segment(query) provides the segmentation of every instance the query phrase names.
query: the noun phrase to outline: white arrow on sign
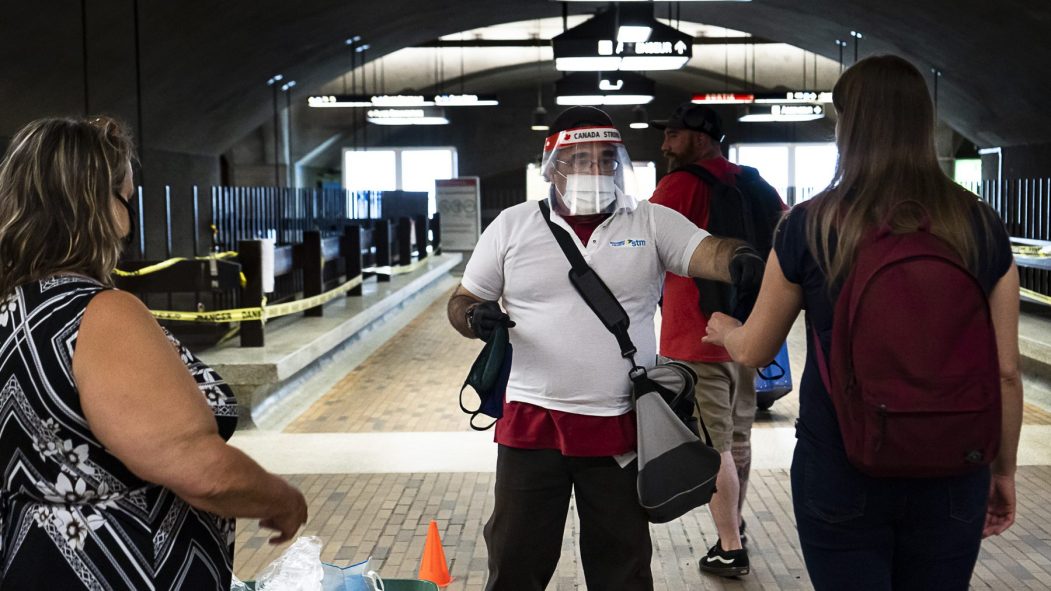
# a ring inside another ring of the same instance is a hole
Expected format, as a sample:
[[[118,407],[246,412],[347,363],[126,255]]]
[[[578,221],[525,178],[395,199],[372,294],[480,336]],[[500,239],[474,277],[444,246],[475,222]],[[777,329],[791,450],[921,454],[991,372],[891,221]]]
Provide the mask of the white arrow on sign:
[[[675,51],[680,55],[683,55],[687,49],[686,44],[680,39],[674,46]]]

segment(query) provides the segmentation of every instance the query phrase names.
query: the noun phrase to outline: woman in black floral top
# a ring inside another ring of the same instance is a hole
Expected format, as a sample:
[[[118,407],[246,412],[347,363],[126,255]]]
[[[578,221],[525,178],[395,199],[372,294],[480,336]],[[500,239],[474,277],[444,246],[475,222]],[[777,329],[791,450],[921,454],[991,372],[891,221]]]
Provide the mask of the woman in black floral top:
[[[0,589],[160,589],[230,589],[235,516],[260,518],[263,526],[277,530],[275,544],[292,538],[307,516],[303,494],[226,443],[236,426],[236,400],[223,380],[161,328],[137,298],[111,288],[110,278],[124,238],[131,235],[132,143],[114,121],[51,119],[28,124],[13,140],[0,168],[0,468]]]

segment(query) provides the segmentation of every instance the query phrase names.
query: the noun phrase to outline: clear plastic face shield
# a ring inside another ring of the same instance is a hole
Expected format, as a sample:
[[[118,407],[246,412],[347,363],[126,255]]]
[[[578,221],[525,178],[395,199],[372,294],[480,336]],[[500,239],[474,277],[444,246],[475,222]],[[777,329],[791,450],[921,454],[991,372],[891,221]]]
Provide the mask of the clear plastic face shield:
[[[550,204],[553,210],[564,216],[589,215],[614,212],[620,210],[633,211],[637,205],[635,195],[635,177],[631,162],[618,131],[612,127],[580,127],[559,132],[546,139],[541,170],[545,180],[550,181]]]

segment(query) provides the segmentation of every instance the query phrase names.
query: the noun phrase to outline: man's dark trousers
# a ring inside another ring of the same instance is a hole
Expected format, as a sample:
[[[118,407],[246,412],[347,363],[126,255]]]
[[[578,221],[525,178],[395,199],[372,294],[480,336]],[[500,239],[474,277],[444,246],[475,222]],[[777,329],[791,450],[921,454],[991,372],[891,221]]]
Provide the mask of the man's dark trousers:
[[[484,530],[489,557],[489,577],[485,591],[540,591],[546,588],[556,569],[571,495],[574,491],[580,523],[580,548],[587,588],[591,591],[649,591],[654,588],[650,567],[652,551],[647,518],[638,502],[636,488],[637,462],[622,469],[611,457],[566,457],[556,450],[528,450],[500,445],[498,454],[494,512]]]

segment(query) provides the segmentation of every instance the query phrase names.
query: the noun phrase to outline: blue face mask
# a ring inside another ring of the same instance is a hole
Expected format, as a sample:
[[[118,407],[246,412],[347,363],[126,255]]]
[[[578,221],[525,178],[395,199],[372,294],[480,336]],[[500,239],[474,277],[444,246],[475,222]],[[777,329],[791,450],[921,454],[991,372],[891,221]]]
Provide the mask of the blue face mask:
[[[503,406],[512,360],[512,346],[509,341],[507,327],[503,325],[497,325],[489,342],[485,345],[473,364],[465,382],[460,391],[460,409],[471,416],[470,423],[471,427],[477,430],[486,430],[495,424],[495,420],[502,417]],[[463,393],[469,386],[478,394],[479,402],[473,411],[464,404]],[[481,414],[495,419],[487,425],[475,425],[475,418]]]

